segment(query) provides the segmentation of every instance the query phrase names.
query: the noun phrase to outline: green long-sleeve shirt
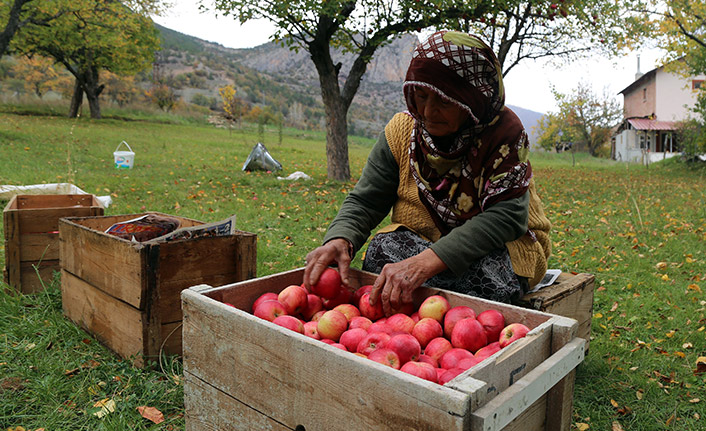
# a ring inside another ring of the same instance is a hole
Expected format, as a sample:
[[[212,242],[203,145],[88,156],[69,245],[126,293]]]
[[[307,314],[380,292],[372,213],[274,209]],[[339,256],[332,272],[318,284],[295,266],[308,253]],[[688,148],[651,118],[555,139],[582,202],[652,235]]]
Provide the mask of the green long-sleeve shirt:
[[[351,242],[355,251],[359,250],[367,240],[371,233],[389,213],[398,197],[399,175],[400,169],[390,149],[383,132],[369,155],[358,183],[345,199],[337,215],[330,225],[323,242],[336,238],[344,238]],[[498,202],[454,229],[434,243],[430,247],[455,274],[460,275],[467,269],[470,263],[527,233],[528,225],[529,191],[520,197]]]

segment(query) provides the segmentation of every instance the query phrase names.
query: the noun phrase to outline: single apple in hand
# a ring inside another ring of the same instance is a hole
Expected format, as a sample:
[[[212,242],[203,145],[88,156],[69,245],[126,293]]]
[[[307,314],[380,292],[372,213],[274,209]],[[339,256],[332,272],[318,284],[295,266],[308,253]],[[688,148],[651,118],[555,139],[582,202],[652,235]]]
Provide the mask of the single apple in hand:
[[[397,354],[393,351],[389,349],[382,347],[384,348],[379,348],[371,352],[367,357],[372,360],[391,367],[395,369],[400,369],[400,360]]]
[[[280,315],[273,320],[272,323],[294,331],[303,334],[304,332],[304,325],[301,320],[296,317],[289,315]]]
[[[418,311],[420,319],[427,317],[432,318],[442,324],[444,316],[449,309],[450,308],[448,300],[444,297],[440,295],[432,295],[425,299],[420,306]]]
[[[419,342],[422,348],[426,348],[429,342],[434,339],[443,336],[443,330],[441,324],[433,318],[423,318],[415,324],[412,330],[412,334]]]
[[[254,311],[255,316],[272,322],[276,317],[287,314],[287,310],[285,308],[278,300],[266,300],[260,303]]]
[[[410,334],[405,333],[401,333],[391,337],[386,343],[384,347],[396,352],[402,365],[411,360],[416,361],[421,353],[421,347],[417,339]]]
[[[300,314],[301,312],[308,304],[307,291],[299,285],[291,285],[284,288],[278,295],[278,300],[285,308],[290,315]]]
[[[330,268],[326,268],[319,278],[318,282],[311,286],[311,292],[325,299],[332,299],[339,295],[339,291],[341,290],[341,277],[337,270]]]
[[[480,313],[476,318],[483,327],[486,333],[488,344],[499,340],[500,333],[505,326],[505,320],[503,315],[500,311],[493,309],[489,309]]]
[[[454,327],[451,338],[451,342],[454,347],[466,349],[473,353],[487,344],[487,338],[484,330],[481,324],[474,318],[466,318],[457,322]]]
[[[437,383],[438,379],[436,370],[434,366],[428,363],[424,362],[413,361],[409,361],[401,366],[400,370],[404,372],[421,378],[432,382]]]
[[[329,310],[324,313],[318,321],[317,327],[319,335],[323,338],[330,339],[336,342],[338,342],[342,333],[346,331],[348,327],[348,321],[345,315],[339,311],[333,310]]]
[[[448,311],[444,317],[443,325],[444,329],[444,335],[450,339],[452,334],[453,328],[457,322],[463,319],[468,317],[475,318],[476,316],[475,311],[471,308],[467,306],[457,306],[448,310]]]
[[[506,326],[501,332],[499,338],[499,345],[502,349],[506,347],[513,342],[517,340],[526,336],[529,331],[529,328],[523,324],[519,323],[513,323]]]

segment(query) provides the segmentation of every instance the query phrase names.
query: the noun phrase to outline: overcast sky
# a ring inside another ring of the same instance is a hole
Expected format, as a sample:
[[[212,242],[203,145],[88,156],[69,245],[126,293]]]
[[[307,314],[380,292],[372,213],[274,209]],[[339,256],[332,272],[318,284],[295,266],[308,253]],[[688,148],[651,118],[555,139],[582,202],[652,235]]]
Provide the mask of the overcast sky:
[[[561,93],[570,93],[581,82],[587,83],[596,94],[602,95],[604,91],[615,94],[618,101],[622,104],[622,96],[616,94],[633,82],[637,68],[637,55],[640,54],[640,68],[643,73],[656,68],[658,53],[653,50],[634,53],[628,56],[617,59],[605,59],[597,58],[578,62],[559,68],[540,61],[527,61],[511,70],[505,81],[506,91],[506,103],[512,105],[543,113],[556,111],[556,104],[551,93],[551,84]],[[154,21],[161,25],[179,32],[233,48],[250,48],[267,42],[274,29],[273,25],[267,21],[251,21],[242,27],[231,17],[218,17],[213,13],[199,13],[197,0],[171,0],[174,5],[163,17],[154,17]]]

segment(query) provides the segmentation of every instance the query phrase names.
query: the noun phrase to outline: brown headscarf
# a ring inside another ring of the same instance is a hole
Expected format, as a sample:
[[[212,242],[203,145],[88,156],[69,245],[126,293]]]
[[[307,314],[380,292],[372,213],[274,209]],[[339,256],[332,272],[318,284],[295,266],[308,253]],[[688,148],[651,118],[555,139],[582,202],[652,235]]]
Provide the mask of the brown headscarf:
[[[415,49],[403,87],[409,112],[416,120],[411,137],[410,154],[410,169],[419,189],[420,197],[434,219],[442,234],[463,223],[496,202],[521,196],[527,191],[532,173],[528,159],[529,147],[526,133],[518,117],[504,106],[504,90],[500,66],[493,51],[476,36],[452,31],[440,31],[431,35]],[[436,93],[443,99],[454,103],[469,114],[469,122],[454,135],[443,140],[431,136],[426,130],[414,102],[415,87],[423,87]]]

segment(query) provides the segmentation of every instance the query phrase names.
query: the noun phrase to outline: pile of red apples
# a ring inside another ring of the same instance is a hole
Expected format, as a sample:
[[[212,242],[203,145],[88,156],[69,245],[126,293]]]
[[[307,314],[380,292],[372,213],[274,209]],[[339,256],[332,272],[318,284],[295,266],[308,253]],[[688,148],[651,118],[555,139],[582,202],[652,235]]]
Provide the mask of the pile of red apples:
[[[439,295],[428,296],[415,312],[412,304],[388,317],[384,316],[381,301],[372,306],[369,301],[372,285],[363,286],[354,292],[342,287],[340,274],[334,269],[328,267],[309,292],[303,285],[288,285],[279,294],[271,292],[262,295],[253,303],[253,315],[338,348],[433,382],[444,384],[516,340],[525,336],[530,328],[520,323],[506,324],[503,314],[496,309],[489,309],[477,314],[468,306],[451,307],[447,299]]]

